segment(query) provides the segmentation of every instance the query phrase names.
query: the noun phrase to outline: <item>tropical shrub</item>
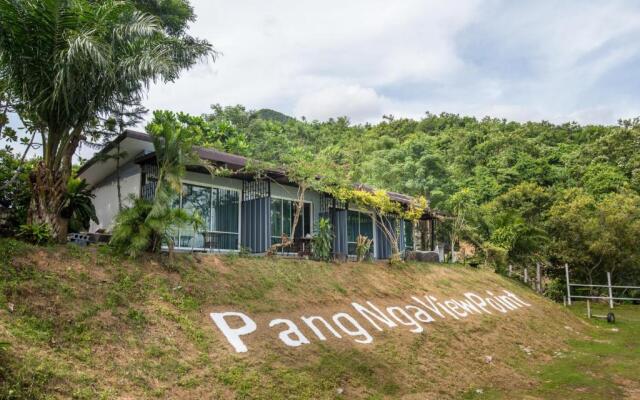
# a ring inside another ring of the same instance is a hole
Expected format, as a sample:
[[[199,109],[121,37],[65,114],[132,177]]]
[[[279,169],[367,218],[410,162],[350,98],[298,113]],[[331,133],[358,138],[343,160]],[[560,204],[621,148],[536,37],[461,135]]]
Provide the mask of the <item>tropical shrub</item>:
[[[159,252],[162,246],[166,245],[171,253],[174,247],[174,239],[179,228],[189,226],[196,233],[204,228],[204,222],[198,213],[190,214],[184,210],[174,207],[176,197],[183,187],[182,179],[188,165],[200,165],[211,171],[210,166],[202,163],[192,147],[193,127],[187,126],[178,120],[175,114],[169,111],[155,111],[153,120],[147,125],[146,130],[152,137],[158,170],[158,180],[153,200],[131,197],[132,206],[124,209],[117,215],[110,244],[117,250],[131,257],[136,257],[145,251]]]
[[[359,235],[356,240],[356,254],[358,262],[369,258],[371,254],[370,251],[373,240],[363,235]]]
[[[89,230],[90,221],[94,221],[95,223],[99,223],[96,213],[95,207],[92,200],[96,197],[92,193],[86,181],[78,178],[72,178],[68,181],[67,188],[67,192],[65,196],[65,201],[61,216],[69,220],[69,232],[77,232]]]
[[[497,273],[505,274],[507,270],[508,260],[508,254],[507,250],[499,246],[495,245],[490,242],[484,242],[480,249],[484,256],[484,260],[486,265],[492,265]]]
[[[544,290],[544,295],[552,300],[560,302],[566,294],[566,282],[557,278],[553,278],[547,285]]]
[[[31,243],[40,245],[45,244],[52,242],[54,238],[48,225],[44,223],[38,224],[24,224],[20,226],[18,232],[17,236],[22,239],[26,241]]]
[[[324,218],[320,218],[317,231],[311,241],[312,249],[312,255],[314,259],[322,261],[331,261],[331,252],[333,236],[332,227],[328,219]]]
[[[174,237],[180,227],[189,226],[196,228],[203,223],[198,216],[189,215],[185,210],[168,207],[158,207],[157,203],[141,198],[132,198],[132,205],[123,209],[116,218],[110,243],[117,251],[130,257],[134,258],[147,251],[158,252],[165,244],[171,253],[174,247]]]

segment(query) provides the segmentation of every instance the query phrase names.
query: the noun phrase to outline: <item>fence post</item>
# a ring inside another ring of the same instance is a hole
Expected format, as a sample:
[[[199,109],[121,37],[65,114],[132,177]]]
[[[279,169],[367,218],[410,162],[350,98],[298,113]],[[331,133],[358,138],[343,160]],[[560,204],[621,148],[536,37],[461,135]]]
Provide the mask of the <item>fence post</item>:
[[[613,309],[613,298],[612,294],[611,273],[609,272],[607,272],[608,289],[609,297],[609,303],[610,309]]]
[[[510,263],[508,266],[508,277],[512,277],[512,266]]]
[[[527,267],[524,267],[524,283],[528,283],[528,272]]]
[[[571,304],[571,296],[570,289],[569,272],[568,263],[565,263],[565,273],[566,277],[567,293],[567,302],[570,307]]]
[[[540,293],[542,292],[541,273],[541,264],[540,262],[536,262],[536,290],[539,294]]]

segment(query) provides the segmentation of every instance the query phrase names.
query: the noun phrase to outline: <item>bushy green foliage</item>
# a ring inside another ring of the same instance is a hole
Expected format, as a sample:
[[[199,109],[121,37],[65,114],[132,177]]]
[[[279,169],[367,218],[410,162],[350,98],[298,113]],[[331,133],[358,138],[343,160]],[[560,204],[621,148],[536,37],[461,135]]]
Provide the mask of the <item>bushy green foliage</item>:
[[[20,226],[18,232],[17,236],[22,239],[30,243],[41,245],[53,242],[53,236],[50,229],[48,225],[42,223],[40,224],[24,224]]]
[[[26,223],[27,219],[27,212],[31,196],[31,191],[29,179],[29,174],[35,164],[35,160],[28,160],[23,163],[8,149],[0,150],[0,234],[5,234],[9,235],[14,234],[19,226]]]
[[[550,208],[548,215],[548,230],[553,239],[550,249],[550,253],[556,261],[570,263],[577,279],[581,279],[604,281],[606,271],[613,272],[613,276],[619,281],[636,282],[640,279],[640,210],[640,195],[632,192],[611,193],[599,199],[581,189],[570,189],[561,194],[558,201]]]
[[[99,223],[93,201],[95,197],[86,181],[76,178],[72,178],[68,181],[64,207],[60,216],[69,219],[69,232],[78,232],[88,230],[91,221]]]
[[[197,216],[190,215],[181,209],[168,207],[157,207],[155,203],[141,198],[131,198],[132,203],[131,207],[126,207],[117,215],[110,243],[117,251],[134,258],[147,251],[158,252],[164,244],[171,250],[174,246],[174,238],[179,228],[189,225],[195,225],[201,223]]]
[[[312,248],[312,254],[314,259],[322,261],[330,261],[332,256],[331,250],[332,248],[333,234],[331,225],[328,219],[324,218],[319,218],[317,231],[313,237],[311,242]]]
[[[545,286],[544,291],[544,295],[557,302],[562,302],[564,297],[566,296],[566,282],[558,278],[554,278]]]

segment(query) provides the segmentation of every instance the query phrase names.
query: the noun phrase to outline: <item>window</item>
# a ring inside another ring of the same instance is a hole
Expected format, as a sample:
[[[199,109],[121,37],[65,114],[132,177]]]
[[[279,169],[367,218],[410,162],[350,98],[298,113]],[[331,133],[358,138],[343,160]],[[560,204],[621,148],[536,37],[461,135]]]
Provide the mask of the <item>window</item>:
[[[177,241],[179,247],[188,248],[238,250],[239,214],[239,191],[219,188],[212,188],[188,184],[185,183],[178,206],[192,214],[197,213],[202,219],[205,225],[195,233],[191,227],[184,227],[179,230]]]
[[[281,243],[283,233],[291,238],[291,233],[293,221],[295,215],[296,201],[275,198],[271,198],[271,244]],[[293,237],[298,238],[308,235],[311,231],[311,207],[310,203],[304,203]]]
[[[238,249],[239,216],[239,191],[217,188],[212,188],[212,216],[211,220],[210,231],[213,248],[222,249]]]
[[[371,239],[374,237],[373,222],[372,217],[368,214],[355,211],[348,211],[347,216],[347,237],[348,255],[356,255],[356,245],[357,237],[361,235]],[[370,248],[370,253],[373,253],[374,247],[373,242]]]
[[[405,249],[408,250],[413,250],[414,248],[414,225],[413,221],[408,220],[404,220],[404,233]]]
[[[204,187],[192,185],[184,185],[183,190],[181,208],[192,215],[199,215],[207,226],[211,215],[211,189]],[[179,235],[179,247],[184,247],[203,248],[205,239],[204,230],[199,232],[194,232],[191,227],[181,227]]]

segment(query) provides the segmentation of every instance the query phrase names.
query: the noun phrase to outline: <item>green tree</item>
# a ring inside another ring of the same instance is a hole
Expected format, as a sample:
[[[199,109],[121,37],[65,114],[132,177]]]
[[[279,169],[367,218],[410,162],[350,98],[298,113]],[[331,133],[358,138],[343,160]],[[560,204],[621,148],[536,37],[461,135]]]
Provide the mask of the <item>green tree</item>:
[[[482,207],[483,220],[486,225],[486,234],[490,243],[506,250],[509,258],[513,261],[525,264],[535,261],[543,261],[546,256],[546,246],[549,240],[548,235],[545,229],[546,213],[551,204],[552,196],[544,187],[532,182],[524,182],[510,189],[505,193],[497,197]]]
[[[449,237],[451,256],[451,261],[455,263],[455,246],[464,238],[472,239],[474,236],[472,221],[476,213],[477,206],[474,193],[469,188],[464,188],[451,195],[445,202],[446,209],[449,214],[444,221],[444,225]]]
[[[232,153],[242,155],[247,155],[248,146],[246,136],[242,130],[238,129],[234,120],[221,117],[213,117],[207,114],[200,116],[195,116],[185,113],[178,113],[173,116],[175,123],[190,131],[191,139],[191,143],[204,147],[213,148]]]
[[[582,179],[582,185],[588,192],[596,196],[601,196],[612,192],[616,192],[628,186],[628,180],[619,168],[609,164],[596,162],[591,164],[587,167]]]
[[[64,238],[68,222],[61,216],[74,153],[83,137],[83,132],[99,114],[112,110],[119,99],[139,96],[150,82],[157,80],[169,81],[175,79],[182,69],[190,67],[201,57],[212,52],[211,46],[207,42],[185,40],[180,36],[171,36],[157,17],[141,12],[131,2],[75,0],[32,0],[24,1],[0,0],[0,76],[5,83],[6,92],[25,106],[22,114],[31,120],[41,136],[42,159],[31,173],[33,192],[29,214],[30,222],[50,225],[57,238]]]
[[[169,111],[156,111],[153,115],[153,119],[146,127],[147,132],[151,135],[158,167],[158,179],[154,199],[154,208],[160,213],[171,206],[176,194],[181,193],[183,185],[182,181],[188,166],[202,165],[202,162],[193,147],[194,143],[193,127],[180,122],[174,113]]]
[[[561,262],[567,262],[576,273],[592,283],[596,280],[605,281],[604,272],[619,272],[617,279],[622,282],[631,277],[638,278],[638,263],[640,259],[640,196],[633,192],[613,193],[605,196],[601,201],[580,189],[569,189],[561,195],[549,211],[549,228],[553,238],[552,256]]]
[[[35,161],[29,160],[23,162],[7,149],[0,149],[0,186],[2,189],[0,192],[0,234],[13,234],[19,226],[26,223],[28,207],[30,202],[31,192],[29,181],[29,175],[32,168],[35,164]]]

